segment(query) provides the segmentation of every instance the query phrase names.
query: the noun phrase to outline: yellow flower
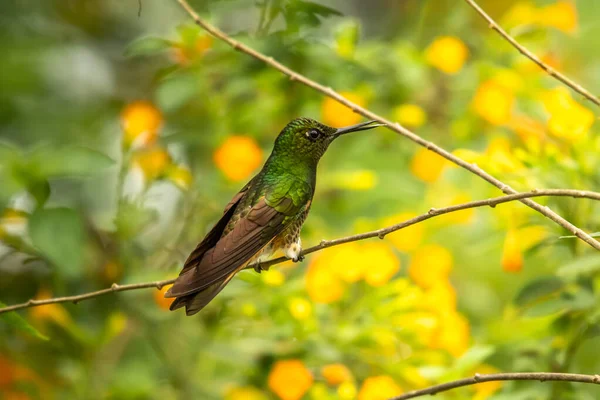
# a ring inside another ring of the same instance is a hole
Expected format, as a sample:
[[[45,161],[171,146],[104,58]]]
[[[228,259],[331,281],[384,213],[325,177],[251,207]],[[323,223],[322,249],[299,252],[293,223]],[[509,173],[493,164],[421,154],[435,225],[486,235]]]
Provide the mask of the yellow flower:
[[[192,175],[189,169],[184,166],[176,165],[169,168],[166,174],[168,179],[174,183],[178,187],[183,190],[189,189],[193,179]]]
[[[502,25],[504,26],[513,27],[523,25],[536,24],[538,20],[537,15],[540,11],[529,1],[519,1],[511,7],[502,19]]]
[[[247,302],[247,303],[242,304],[241,311],[243,315],[250,318],[255,317],[258,313],[258,311],[255,305]]]
[[[495,381],[491,381],[489,382],[483,382],[473,386],[475,393],[473,400],[486,400],[501,388],[503,382]],[[486,374],[492,374],[499,373],[499,370],[489,365],[483,364],[476,369],[473,373]]]
[[[427,121],[427,116],[424,110],[420,106],[412,104],[404,104],[395,108],[393,112],[393,118],[402,125],[408,127],[417,128],[423,125]]]
[[[538,12],[537,15],[538,20],[541,25],[549,27],[553,27],[567,33],[574,33],[577,28],[578,20],[577,11],[575,5],[572,1],[559,1],[554,4],[551,4],[541,8]]]
[[[485,152],[485,161],[492,171],[497,172],[508,172],[510,173],[515,172],[524,168],[523,164],[513,155],[512,146],[510,142],[507,138],[498,136],[493,138],[490,142]]]
[[[468,56],[468,50],[465,44],[459,39],[455,37],[443,36],[435,39],[425,51],[425,56],[428,63],[446,74],[455,74],[461,70]]]
[[[328,125],[335,127],[342,127],[352,125],[357,123],[361,120],[361,116],[358,114],[353,112],[351,109],[331,98],[326,97],[322,104],[321,111],[323,122]],[[351,92],[340,92],[341,95],[352,102],[362,107],[366,105],[365,99],[359,94]]]
[[[432,347],[447,350],[452,356],[459,357],[468,349],[470,337],[470,330],[468,322],[465,317],[455,312],[453,313],[445,313],[440,316],[440,326],[433,340]]]
[[[132,161],[133,165],[142,171],[146,180],[151,181],[162,177],[171,163],[171,158],[165,149],[158,147],[154,147],[154,148],[138,152],[133,155]]]
[[[418,149],[413,158],[410,165],[410,170],[413,175],[425,182],[431,183],[436,181],[441,175],[445,167],[448,163],[444,158],[430,150],[423,148]]]
[[[335,273],[338,278],[345,282],[351,283],[356,282],[363,278],[365,269],[361,258],[363,253],[362,247],[358,243],[353,242],[337,247],[328,250],[319,257],[319,262],[323,264],[326,268]]]
[[[358,400],[386,400],[392,397],[397,396],[403,392],[401,388],[390,376],[384,375],[366,378],[363,383],[358,395]]]
[[[377,183],[377,175],[373,171],[367,170],[358,170],[356,171],[339,173],[334,176],[335,177],[334,184],[335,186],[343,189],[358,190],[362,191],[372,189]]]
[[[214,152],[214,160],[218,168],[224,173],[226,177],[233,181],[241,181],[247,179],[254,170],[261,165],[263,155],[261,149],[252,138],[243,136],[231,136]]]
[[[309,266],[306,276],[306,289],[310,298],[315,302],[328,304],[337,301],[343,296],[344,290],[344,285],[338,276],[328,264],[327,250],[315,256]]]
[[[20,236],[25,234],[27,230],[27,223],[29,215],[26,211],[13,208],[5,208],[0,217],[0,238],[6,235]]]
[[[305,320],[309,318],[312,314],[312,307],[311,303],[307,300],[299,297],[294,297],[289,303],[288,307],[291,314],[295,319],[300,320]]]
[[[332,364],[326,365],[320,370],[322,375],[329,385],[333,385],[334,386],[339,385],[345,382],[351,381],[353,378],[352,374],[348,368],[344,365],[339,363]]]
[[[436,282],[426,290],[424,292],[422,296],[421,304],[423,308],[438,315],[442,315],[456,311],[457,297],[455,289],[447,279],[445,280],[440,280]]]
[[[147,101],[137,101],[127,105],[121,113],[121,122],[124,133],[123,142],[126,147],[144,147],[152,145],[155,143],[161,126],[163,122],[163,118],[161,112],[151,103]]]
[[[250,386],[244,386],[242,387],[236,387],[228,390],[225,396],[225,400],[267,400],[267,396],[257,388]]]
[[[548,122],[548,128],[550,133],[557,137],[565,139],[574,142],[586,137],[595,119],[594,114],[588,109],[573,100],[568,89],[559,86],[559,88],[546,92],[543,97],[544,104],[551,116]]]
[[[373,242],[364,245],[362,249],[362,255],[361,260],[363,264],[365,282],[372,286],[377,287],[383,286],[385,284],[397,273],[400,268],[400,262],[388,245],[381,243]]]
[[[445,248],[435,244],[426,245],[418,249],[414,254],[412,258],[409,270],[409,275],[416,284],[424,288],[429,288],[441,280],[447,280],[453,265],[453,258],[451,253]]]
[[[410,252],[416,249],[421,243],[425,232],[424,225],[418,223],[386,235],[386,239],[389,239],[396,248],[397,249],[404,252]],[[404,212],[392,217],[388,217],[382,222],[382,226],[390,226],[413,218],[417,216],[417,214],[412,212]]]
[[[488,122],[495,125],[503,125],[510,121],[514,100],[514,92],[509,88],[494,80],[488,80],[480,85],[473,100],[473,105],[476,112],[484,119]]]
[[[268,386],[281,400],[300,400],[312,385],[313,381],[313,376],[300,360],[283,360],[275,363],[268,376]]]
[[[108,319],[106,326],[106,340],[112,339],[123,332],[126,328],[128,323],[128,319],[126,314],[117,310],[116,312],[111,313]]]
[[[434,312],[420,311],[413,312],[407,312],[400,314],[396,317],[393,318],[393,324],[406,331],[411,333],[418,343],[428,346],[432,341],[439,323],[439,318]]]
[[[457,149],[452,152],[452,154],[466,162],[473,164],[477,164],[481,162],[482,158],[481,154],[472,150],[466,149]],[[455,164],[451,162],[450,166],[455,167],[459,167]]]
[[[168,285],[159,290],[154,290],[153,294],[154,300],[158,307],[164,310],[168,310],[174,300],[175,299],[169,298],[165,298],[164,295],[170,285]]]
[[[276,269],[271,269],[262,272],[261,276],[263,281],[266,285],[274,287],[281,286],[285,281],[285,276],[280,270]]]
[[[347,381],[342,383],[338,386],[337,393],[337,395],[339,400],[353,400],[355,399],[357,394],[357,389],[353,382]]]

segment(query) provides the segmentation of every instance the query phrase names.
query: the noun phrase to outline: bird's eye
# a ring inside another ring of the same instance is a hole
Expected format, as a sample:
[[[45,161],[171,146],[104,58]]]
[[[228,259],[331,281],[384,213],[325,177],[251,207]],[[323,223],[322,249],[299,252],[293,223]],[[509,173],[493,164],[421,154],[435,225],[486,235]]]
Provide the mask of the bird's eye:
[[[321,135],[321,133],[320,131],[315,129],[312,129],[306,132],[306,136],[313,141],[318,139]]]

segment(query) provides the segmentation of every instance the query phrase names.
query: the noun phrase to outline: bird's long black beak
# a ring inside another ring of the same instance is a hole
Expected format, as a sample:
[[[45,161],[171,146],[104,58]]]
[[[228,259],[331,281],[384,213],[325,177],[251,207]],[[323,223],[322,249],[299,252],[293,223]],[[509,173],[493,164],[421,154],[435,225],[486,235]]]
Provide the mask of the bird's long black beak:
[[[360,131],[372,129],[384,125],[376,121],[372,120],[369,121],[350,126],[337,129],[338,130],[334,133],[334,137],[338,137],[348,133]]]

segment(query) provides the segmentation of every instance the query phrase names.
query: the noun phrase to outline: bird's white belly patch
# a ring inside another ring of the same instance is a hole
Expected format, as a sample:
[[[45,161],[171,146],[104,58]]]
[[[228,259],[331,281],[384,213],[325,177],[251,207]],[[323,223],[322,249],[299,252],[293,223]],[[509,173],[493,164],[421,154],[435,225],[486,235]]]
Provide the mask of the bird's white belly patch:
[[[298,237],[296,241],[283,248],[284,253],[286,257],[293,260],[297,260],[299,257],[302,250],[300,237]]]

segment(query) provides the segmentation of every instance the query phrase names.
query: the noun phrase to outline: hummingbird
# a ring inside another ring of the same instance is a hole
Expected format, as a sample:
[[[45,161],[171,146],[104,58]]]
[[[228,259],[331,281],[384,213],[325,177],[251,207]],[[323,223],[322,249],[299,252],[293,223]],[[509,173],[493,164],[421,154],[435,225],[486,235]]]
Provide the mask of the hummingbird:
[[[373,120],[342,128],[334,128],[309,118],[296,118],[287,124],[276,138],[273,149],[261,170],[239,191],[227,205],[220,219],[188,257],[178,277],[171,288],[165,294],[166,298],[175,298],[169,309],[174,310],[185,306],[186,315],[193,315],[201,310],[229,283],[236,273],[246,268],[253,268],[260,273],[262,269],[260,263],[278,250],[282,250],[286,257],[296,262],[303,260],[300,234],[301,228],[309,212],[315,190],[318,162],[335,139],[348,133],[366,130],[381,126]]]

